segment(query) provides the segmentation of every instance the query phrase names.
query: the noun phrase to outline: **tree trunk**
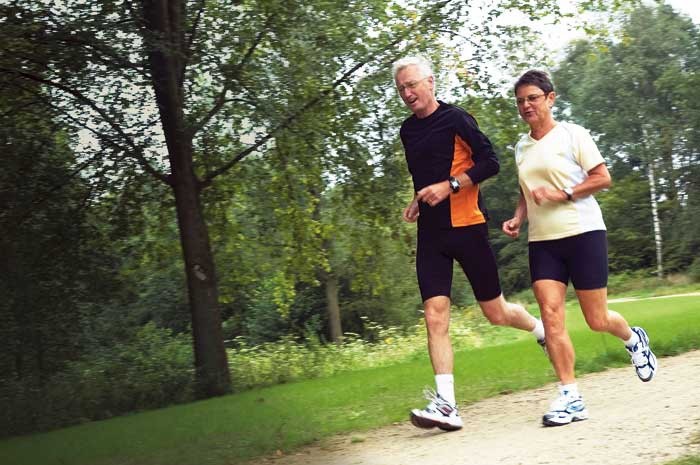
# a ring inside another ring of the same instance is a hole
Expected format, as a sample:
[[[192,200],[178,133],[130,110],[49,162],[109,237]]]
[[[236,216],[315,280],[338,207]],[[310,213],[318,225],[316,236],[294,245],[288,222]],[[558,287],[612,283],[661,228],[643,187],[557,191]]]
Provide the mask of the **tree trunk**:
[[[192,138],[185,125],[182,81],[180,77],[182,72],[184,1],[143,0],[145,22],[147,33],[146,42],[149,48],[149,60],[154,89],[167,146],[171,172],[169,179],[175,197],[179,232],[184,259],[192,324],[195,364],[198,393],[201,397],[209,397],[230,392],[230,376],[222,332],[215,267],[200,198],[200,184],[193,170],[193,149]]]
[[[662,240],[659,216],[658,211],[657,199],[655,183],[655,172],[653,159],[648,164],[648,169],[647,171],[650,190],[650,198],[656,250],[657,262],[657,275],[660,279],[664,278],[662,247]]]
[[[343,335],[342,330],[338,293],[338,281],[336,276],[332,273],[324,273],[324,284],[326,296],[326,303],[328,319],[330,339],[333,342],[338,343],[342,342]]]

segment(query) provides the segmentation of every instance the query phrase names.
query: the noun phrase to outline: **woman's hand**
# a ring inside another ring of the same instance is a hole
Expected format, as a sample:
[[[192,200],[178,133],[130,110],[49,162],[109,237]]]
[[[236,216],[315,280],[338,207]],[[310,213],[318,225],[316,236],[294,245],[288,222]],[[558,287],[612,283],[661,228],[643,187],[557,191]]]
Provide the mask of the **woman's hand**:
[[[518,237],[520,228],[522,222],[520,218],[514,217],[502,223],[502,231],[508,236],[514,239]]]
[[[568,200],[568,197],[564,191],[556,189],[551,189],[544,187],[539,187],[531,191],[532,198],[537,205],[540,205],[546,201],[560,202],[564,202]]]

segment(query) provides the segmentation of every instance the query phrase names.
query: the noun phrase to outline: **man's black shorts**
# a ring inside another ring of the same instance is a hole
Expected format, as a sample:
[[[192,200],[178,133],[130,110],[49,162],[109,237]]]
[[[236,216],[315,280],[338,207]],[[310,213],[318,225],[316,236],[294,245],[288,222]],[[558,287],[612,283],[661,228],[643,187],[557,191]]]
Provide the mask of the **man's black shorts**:
[[[495,256],[488,240],[488,228],[486,223],[476,225],[446,229],[418,228],[416,267],[420,290],[423,301],[436,296],[445,296],[450,297],[453,271],[453,259],[458,261],[469,281],[477,301],[489,301],[501,295],[501,291],[497,266]]]

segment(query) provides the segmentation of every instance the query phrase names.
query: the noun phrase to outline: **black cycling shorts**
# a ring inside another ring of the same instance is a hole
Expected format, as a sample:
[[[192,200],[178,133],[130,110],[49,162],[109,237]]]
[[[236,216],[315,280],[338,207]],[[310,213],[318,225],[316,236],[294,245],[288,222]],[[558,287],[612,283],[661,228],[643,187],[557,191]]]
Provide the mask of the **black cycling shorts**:
[[[453,260],[457,260],[469,281],[477,301],[489,301],[501,295],[498,271],[495,256],[488,240],[488,228],[486,223],[475,225],[445,229],[437,229],[419,228],[417,249],[416,266],[418,281],[423,302],[434,296],[445,296],[450,297],[453,271]]]
[[[556,280],[568,285],[569,278],[576,290],[588,290],[599,289],[607,287],[608,273],[608,258],[606,230],[596,230],[565,238],[555,240],[535,241],[529,243],[529,260],[531,279],[533,283],[538,280],[545,279]]]

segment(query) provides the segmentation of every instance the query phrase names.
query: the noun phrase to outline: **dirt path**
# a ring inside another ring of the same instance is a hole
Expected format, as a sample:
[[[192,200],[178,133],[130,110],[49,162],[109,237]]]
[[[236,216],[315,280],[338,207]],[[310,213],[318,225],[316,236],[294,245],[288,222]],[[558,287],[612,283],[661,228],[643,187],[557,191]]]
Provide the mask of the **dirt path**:
[[[457,432],[445,433],[435,430],[419,430],[406,422],[360,434],[335,437],[319,445],[306,448],[292,455],[256,460],[260,464],[293,465],[552,465],[657,465],[690,453],[700,453],[700,350],[675,357],[659,359],[659,371],[651,383],[638,381],[631,367],[614,369],[579,377],[578,382],[590,414],[589,420],[557,428],[543,428],[538,421],[555,394],[555,385],[549,385],[539,389],[492,398],[461,408],[466,427]]]

